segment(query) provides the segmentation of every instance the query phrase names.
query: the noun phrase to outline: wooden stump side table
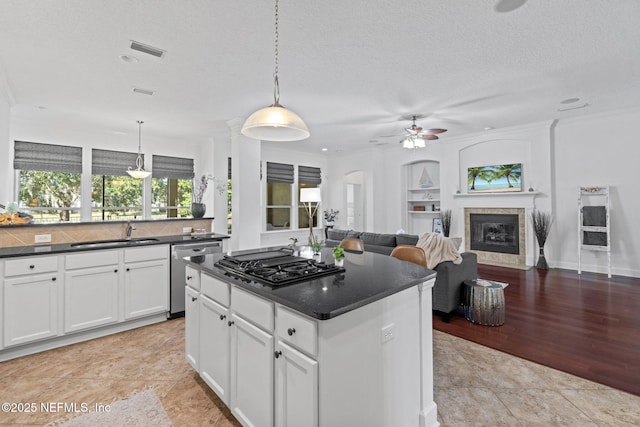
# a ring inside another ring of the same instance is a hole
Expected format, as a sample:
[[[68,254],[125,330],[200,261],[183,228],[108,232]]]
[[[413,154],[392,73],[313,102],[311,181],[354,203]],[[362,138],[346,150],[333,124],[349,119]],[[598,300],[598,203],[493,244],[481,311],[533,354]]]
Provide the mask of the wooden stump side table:
[[[509,284],[481,279],[464,281],[463,307],[466,320],[480,325],[491,326],[500,326],[504,324],[505,320],[505,311],[504,288]]]

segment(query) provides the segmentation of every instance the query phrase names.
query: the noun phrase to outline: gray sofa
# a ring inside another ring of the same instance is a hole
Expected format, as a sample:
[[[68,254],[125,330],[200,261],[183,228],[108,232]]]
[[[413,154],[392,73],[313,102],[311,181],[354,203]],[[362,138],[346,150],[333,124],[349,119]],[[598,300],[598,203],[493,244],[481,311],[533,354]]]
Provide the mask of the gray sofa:
[[[432,308],[441,315],[444,321],[448,323],[450,315],[461,305],[463,281],[477,279],[477,254],[470,252],[464,252],[461,254],[463,261],[457,265],[450,261],[441,262],[434,269],[437,273],[435,284],[433,290],[433,297]],[[407,234],[386,234],[336,229],[327,229],[326,245],[331,247],[336,246],[345,238],[358,238],[362,240],[366,251],[389,255],[396,246],[401,244],[408,245],[416,245],[419,236]]]

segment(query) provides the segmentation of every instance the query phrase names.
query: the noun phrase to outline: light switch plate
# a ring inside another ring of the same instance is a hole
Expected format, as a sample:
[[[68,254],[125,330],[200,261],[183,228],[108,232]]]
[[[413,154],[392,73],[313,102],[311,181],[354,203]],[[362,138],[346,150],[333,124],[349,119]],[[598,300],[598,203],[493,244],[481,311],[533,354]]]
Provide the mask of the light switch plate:
[[[50,243],[51,241],[51,234],[43,234],[39,235],[35,235],[35,243]]]
[[[187,234],[192,232],[193,230],[193,228],[191,227],[183,227],[183,232],[182,230],[183,234]]]

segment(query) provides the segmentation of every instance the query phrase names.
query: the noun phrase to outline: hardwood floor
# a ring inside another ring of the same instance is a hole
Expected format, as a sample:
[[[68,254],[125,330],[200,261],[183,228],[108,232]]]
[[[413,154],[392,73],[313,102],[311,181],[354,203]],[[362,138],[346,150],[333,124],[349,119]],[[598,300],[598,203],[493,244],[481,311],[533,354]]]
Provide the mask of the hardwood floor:
[[[617,276],[608,279],[606,275],[584,272],[580,275],[571,270],[553,269],[545,271],[533,268],[528,271],[483,265],[479,265],[479,277],[510,284],[505,290],[506,312],[504,326],[490,327],[473,324],[465,320],[461,312],[452,317],[450,323],[444,323],[439,316],[434,316],[434,329],[441,331],[538,363],[640,396],[640,279]]]

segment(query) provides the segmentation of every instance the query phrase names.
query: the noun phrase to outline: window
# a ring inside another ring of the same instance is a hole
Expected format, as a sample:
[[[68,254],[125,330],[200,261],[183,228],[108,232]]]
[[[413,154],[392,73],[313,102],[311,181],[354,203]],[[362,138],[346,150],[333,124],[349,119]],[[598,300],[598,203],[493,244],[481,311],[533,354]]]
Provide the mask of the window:
[[[266,226],[267,230],[286,229],[291,229],[292,188],[294,180],[294,169],[293,165],[267,162],[267,189]]]
[[[106,150],[92,149],[92,221],[124,220],[140,218],[143,216],[142,208],[143,180],[130,177],[126,172],[127,168],[135,165],[137,154]]]
[[[295,169],[292,165],[267,162],[266,223],[266,231],[280,229],[303,228],[309,228],[309,219],[305,207],[300,202],[300,189],[305,188],[318,188],[321,183],[321,172],[320,168],[304,166],[298,166],[297,181],[297,194],[294,202],[293,195],[295,179]],[[317,228],[319,221],[318,212],[312,219],[312,225]],[[292,213],[297,215],[292,219]],[[292,227],[292,223],[298,225]]]
[[[298,166],[298,202],[300,199],[300,190],[303,188],[318,188],[321,182],[321,172],[320,168],[302,166]],[[309,220],[307,211],[303,204],[299,202],[298,209],[298,228],[309,228]],[[319,214],[316,209],[316,213],[312,219],[312,223],[313,227],[317,227]]]
[[[82,160],[82,148],[20,141],[15,141],[14,150],[14,168],[18,173],[18,202],[21,211],[29,212],[37,222],[42,223],[80,220],[80,207]]]
[[[172,157],[153,155],[152,186],[152,218],[167,218],[186,217],[191,216],[191,204],[193,189],[194,165],[193,159]]]

